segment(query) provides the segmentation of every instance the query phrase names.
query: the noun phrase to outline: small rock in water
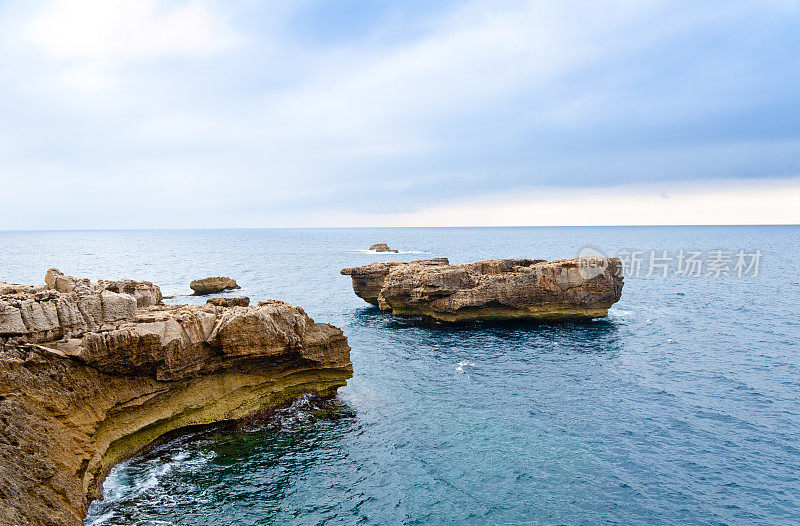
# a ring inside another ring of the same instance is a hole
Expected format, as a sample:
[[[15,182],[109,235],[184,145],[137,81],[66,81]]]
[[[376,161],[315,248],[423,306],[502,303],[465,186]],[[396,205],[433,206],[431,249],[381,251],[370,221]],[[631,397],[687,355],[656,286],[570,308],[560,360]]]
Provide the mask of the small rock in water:
[[[207,300],[207,304],[210,304],[215,306],[228,307],[241,306],[245,307],[249,306],[250,301],[250,297],[237,297],[233,298],[214,298]]]
[[[190,283],[190,287],[194,291],[194,295],[204,295],[221,292],[226,290],[239,289],[241,288],[234,279],[227,277],[210,277],[205,279],[195,280]]]
[[[398,253],[398,250],[392,249],[386,244],[382,243],[378,243],[380,244],[375,244],[370,247],[369,250],[377,252],[383,252]]]

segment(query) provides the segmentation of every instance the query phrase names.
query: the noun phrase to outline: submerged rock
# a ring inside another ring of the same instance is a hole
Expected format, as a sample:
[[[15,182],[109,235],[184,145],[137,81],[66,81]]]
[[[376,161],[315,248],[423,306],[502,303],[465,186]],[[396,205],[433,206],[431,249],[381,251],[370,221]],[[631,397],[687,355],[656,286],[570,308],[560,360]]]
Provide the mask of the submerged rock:
[[[598,261],[581,258],[548,262],[543,260],[517,259],[490,260],[451,266],[448,260],[442,258],[405,263],[377,262],[365,266],[341,269],[341,274],[351,276],[355,293],[364,300],[396,315],[417,316],[448,322],[501,319],[525,319],[558,320],[594,318],[607,316],[609,307],[620,299],[623,283],[620,260],[616,258],[604,258]]]
[[[52,272],[52,287],[0,283],[0,514],[0,525],[34,524],[81,525],[90,500],[100,495],[100,482],[114,464],[133,455],[164,434],[183,427],[247,417],[294,400],[302,394],[330,396],[352,376],[347,339],[339,328],[312,320],[301,308],[274,300],[247,307],[138,305],[137,290],[146,298],[160,297],[160,289],[146,282],[87,282]]]
[[[243,306],[245,307],[249,306],[250,301],[250,297],[237,297],[235,298],[215,298],[209,299],[206,303],[211,305],[225,307]]]
[[[190,283],[190,288],[194,291],[194,295],[206,295],[241,288],[234,279],[227,277],[211,277],[198,280],[195,280]]]
[[[392,249],[386,244],[381,243],[379,244],[375,244],[370,247],[369,250],[377,252],[392,253],[398,253],[398,250]]]

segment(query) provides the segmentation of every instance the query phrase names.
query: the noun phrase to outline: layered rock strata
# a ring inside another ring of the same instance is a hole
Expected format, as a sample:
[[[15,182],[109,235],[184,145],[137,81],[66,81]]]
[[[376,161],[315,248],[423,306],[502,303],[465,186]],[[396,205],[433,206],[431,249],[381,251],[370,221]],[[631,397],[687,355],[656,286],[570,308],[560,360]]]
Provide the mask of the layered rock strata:
[[[364,266],[342,269],[341,274],[351,276],[355,293],[364,300],[396,315],[424,317],[446,322],[454,322],[487,319],[516,319],[561,320],[594,318],[607,316],[609,307],[620,299],[623,283],[620,260],[616,257],[597,260],[578,259],[551,261],[524,259],[499,259],[451,266],[446,258],[405,262],[377,262]]]
[[[194,295],[205,295],[222,292],[228,290],[240,289],[241,287],[237,284],[235,280],[229,277],[211,277],[198,280],[195,280],[190,283],[190,288],[194,291]]]
[[[312,320],[302,309],[273,299],[252,307],[233,307],[148,304],[160,301],[160,290],[152,284],[128,280],[93,283],[50,271],[46,287],[0,283],[0,525],[80,525],[91,499],[99,497],[101,480],[114,464],[136,453],[162,435],[182,427],[244,418],[289,402],[302,394],[331,396],[353,375],[347,340],[339,328]]]
[[[207,304],[211,304],[211,305],[224,307],[245,306],[243,307],[249,306],[250,301],[250,297],[237,297],[233,298],[214,298],[207,300]]]

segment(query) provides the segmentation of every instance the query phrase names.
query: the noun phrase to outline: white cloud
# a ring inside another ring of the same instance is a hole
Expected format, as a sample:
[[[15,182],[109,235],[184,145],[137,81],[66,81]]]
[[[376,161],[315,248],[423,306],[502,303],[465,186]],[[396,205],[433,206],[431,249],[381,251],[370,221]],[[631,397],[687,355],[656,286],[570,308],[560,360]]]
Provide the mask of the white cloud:
[[[189,4],[171,9],[163,7],[157,0],[54,0],[33,18],[26,28],[27,37],[47,54],[59,59],[78,59],[90,61],[125,60],[175,55],[201,55],[215,53],[232,45],[236,39],[233,33],[221,23],[219,16],[200,4]]]
[[[306,39],[292,17],[292,9],[315,9],[315,2],[300,2],[291,7],[276,3],[175,0],[52,0],[36,5],[22,0],[0,6],[0,172],[20,177],[13,185],[19,192],[32,194],[44,183],[64,189],[50,205],[55,215],[60,203],[83,198],[78,189],[90,186],[118,196],[146,181],[159,196],[149,201],[163,226],[206,226],[328,224],[333,216],[342,224],[393,224],[399,221],[444,220],[431,203],[452,203],[454,197],[542,185],[743,176],[781,176],[795,172],[792,136],[784,130],[750,131],[737,120],[736,113],[758,107],[765,97],[784,105],[773,89],[791,85],[794,54],[783,50],[776,74],[760,61],[775,50],[760,47],[782,16],[773,4],[756,5],[745,1],[702,5],[664,0],[592,2],[472,0],[423,21],[410,16],[414,29],[382,40],[379,27],[332,43],[318,35]],[[189,182],[223,189],[185,205],[184,214],[171,219],[167,208],[193,190]],[[396,210],[419,210],[422,215],[370,216],[351,212],[385,200]],[[116,218],[115,226],[137,226],[145,220],[129,216]],[[72,214],[72,227],[92,226],[91,217]],[[736,137],[725,132],[738,127],[745,130]],[[725,47],[732,42],[752,55]],[[538,219],[520,214],[523,223]]]
[[[29,43],[52,74],[50,81],[56,83],[55,88],[65,88],[79,94],[101,92],[117,86],[128,73],[126,69],[129,64],[168,58],[207,58],[228,50],[240,43],[240,37],[228,26],[222,13],[201,3],[189,3],[172,7],[157,0],[52,0],[27,17],[20,32],[23,42]]]

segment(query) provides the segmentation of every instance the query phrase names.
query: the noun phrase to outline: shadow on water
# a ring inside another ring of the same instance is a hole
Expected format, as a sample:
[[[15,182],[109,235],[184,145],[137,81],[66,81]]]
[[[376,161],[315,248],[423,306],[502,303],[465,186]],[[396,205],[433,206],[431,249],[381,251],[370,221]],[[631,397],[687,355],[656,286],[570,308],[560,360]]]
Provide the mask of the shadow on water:
[[[617,324],[610,318],[599,318],[580,320],[527,320],[511,319],[466,321],[451,323],[422,318],[397,316],[372,306],[367,306],[352,311],[351,319],[358,328],[405,329],[412,328],[437,332],[457,332],[494,331],[498,333],[518,331],[545,332],[552,330],[569,333],[594,334],[600,335],[618,329]]]
[[[495,353],[504,350],[525,349],[535,353],[561,351],[567,351],[616,354],[621,346],[619,322],[609,318],[598,318],[590,320],[551,321],[519,320],[474,321],[458,323],[442,323],[416,318],[395,316],[373,307],[364,307],[353,311],[350,317],[352,329],[350,336],[355,342],[367,336],[373,340],[380,335],[389,335],[392,341],[400,342],[413,339],[413,345],[441,349],[470,347],[476,345],[482,347],[491,347]]]

